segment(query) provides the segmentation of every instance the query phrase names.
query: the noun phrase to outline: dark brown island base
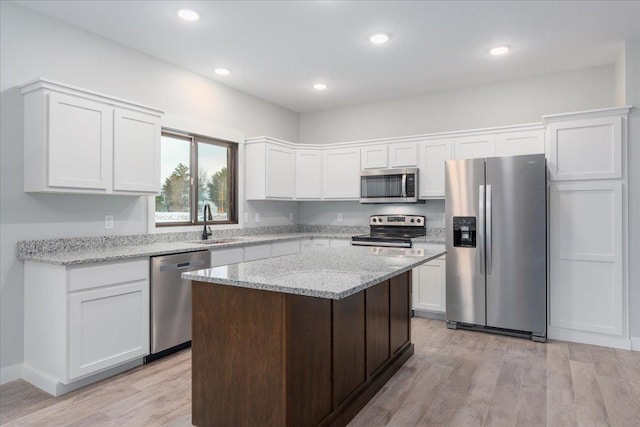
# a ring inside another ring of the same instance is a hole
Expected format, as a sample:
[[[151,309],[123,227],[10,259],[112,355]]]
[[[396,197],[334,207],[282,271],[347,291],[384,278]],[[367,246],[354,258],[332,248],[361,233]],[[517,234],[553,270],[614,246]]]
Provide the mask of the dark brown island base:
[[[325,298],[193,281],[192,385],[193,395],[192,423],[197,426],[345,426],[415,351],[410,334],[410,308],[411,274],[409,270],[342,299]]]

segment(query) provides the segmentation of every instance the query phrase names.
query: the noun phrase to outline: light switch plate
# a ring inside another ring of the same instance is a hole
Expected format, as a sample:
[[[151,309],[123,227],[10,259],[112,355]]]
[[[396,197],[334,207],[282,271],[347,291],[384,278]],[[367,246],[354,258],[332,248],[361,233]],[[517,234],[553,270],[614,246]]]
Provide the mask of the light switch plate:
[[[289,214],[289,220],[290,222],[293,221],[293,214],[291,211]]]
[[[343,220],[343,216],[342,213],[337,213],[337,221],[340,222]]]
[[[114,227],[114,216],[112,215],[106,215],[105,218],[105,226],[104,224],[105,229],[113,229]]]
[[[255,222],[258,223],[260,222],[260,215],[259,213],[255,213],[254,218]]]
[[[244,222],[247,223],[249,222],[249,214],[250,213],[246,212],[244,214]]]

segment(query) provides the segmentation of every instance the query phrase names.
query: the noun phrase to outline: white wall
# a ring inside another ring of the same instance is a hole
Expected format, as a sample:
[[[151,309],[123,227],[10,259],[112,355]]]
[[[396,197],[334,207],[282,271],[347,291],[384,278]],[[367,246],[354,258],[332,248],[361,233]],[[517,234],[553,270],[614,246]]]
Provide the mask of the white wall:
[[[320,112],[300,114],[300,142],[317,144],[463,130],[525,123],[540,122],[542,115],[614,106],[615,90],[615,65],[599,67],[537,76],[445,91],[424,95],[352,106]]]
[[[298,114],[227,87],[167,63],[160,61],[9,2],[1,1],[0,6],[0,69],[1,137],[0,265],[1,269],[0,308],[0,368],[7,368],[22,362],[23,344],[23,265],[15,257],[17,240],[105,235],[109,231],[115,234],[147,233],[147,198],[34,194],[23,193],[23,100],[16,86],[38,77],[44,77],[159,108],[173,115],[188,117],[244,132],[248,137],[264,135],[295,141],[298,137]],[[297,207],[294,202],[276,206],[269,204],[248,206],[252,220],[254,211],[266,210],[260,223],[247,225],[282,225],[288,223],[288,212]],[[104,230],[104,217],[107,213],[115,216],[115,229]],[[3,376],[11,372],[11,368],[2,370]]]

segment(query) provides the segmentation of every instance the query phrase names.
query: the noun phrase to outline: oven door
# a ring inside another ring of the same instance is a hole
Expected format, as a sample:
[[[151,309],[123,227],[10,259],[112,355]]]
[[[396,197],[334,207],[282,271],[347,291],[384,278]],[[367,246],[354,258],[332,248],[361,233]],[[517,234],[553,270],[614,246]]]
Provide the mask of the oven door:
[[[364,236],[353,236],[351,244],[353,246],[362,246],[383,247],[412,248],[412,243],[411,239],[403,238],[387,238]]]

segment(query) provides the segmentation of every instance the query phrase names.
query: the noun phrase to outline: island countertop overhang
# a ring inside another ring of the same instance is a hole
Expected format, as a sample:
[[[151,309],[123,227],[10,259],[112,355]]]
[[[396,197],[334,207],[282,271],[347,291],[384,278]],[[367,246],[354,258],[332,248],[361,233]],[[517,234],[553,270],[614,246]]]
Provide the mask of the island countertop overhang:
[[[337,300],[342,299],[410,270],[420,265],[445,254],[445,250],[433,249],[409,249],[350,246],[346,247],[242,263],[183,273],[182,278],[188,280],[292,294]]]

